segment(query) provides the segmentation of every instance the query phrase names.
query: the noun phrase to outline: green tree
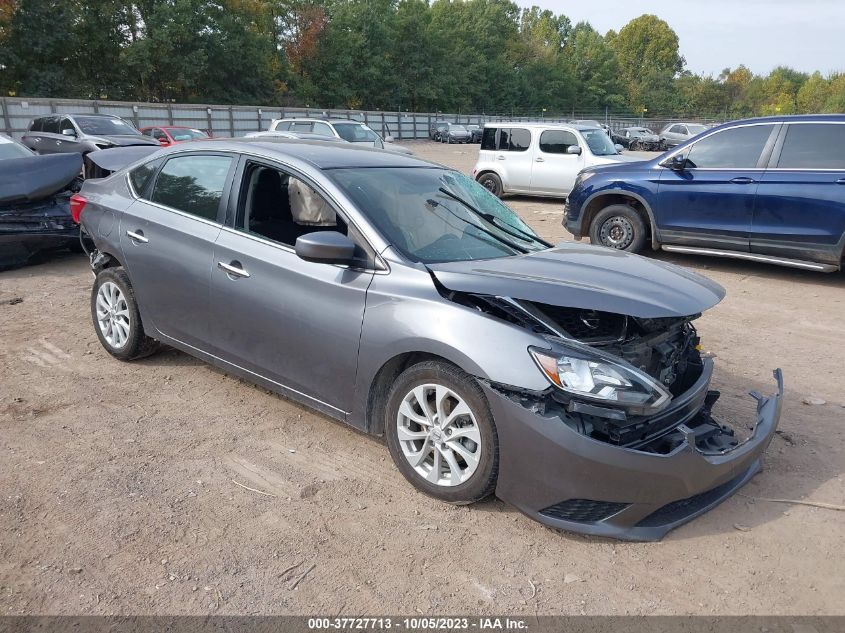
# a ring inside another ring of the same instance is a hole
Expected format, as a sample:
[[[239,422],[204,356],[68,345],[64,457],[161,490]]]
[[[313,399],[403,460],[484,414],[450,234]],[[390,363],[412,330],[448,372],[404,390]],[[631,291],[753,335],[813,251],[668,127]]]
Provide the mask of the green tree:
[[[612,40],[613,49],[616,53],[622,77],[628,92],[629,102],[633,107],[650,106],[649,110],[662,109],[670,106],[674,77],[682,71],[686,60],[679,54],[679,41],[676,34],[667,23],[656,16],[647,14],[634,19],[624,26]]]

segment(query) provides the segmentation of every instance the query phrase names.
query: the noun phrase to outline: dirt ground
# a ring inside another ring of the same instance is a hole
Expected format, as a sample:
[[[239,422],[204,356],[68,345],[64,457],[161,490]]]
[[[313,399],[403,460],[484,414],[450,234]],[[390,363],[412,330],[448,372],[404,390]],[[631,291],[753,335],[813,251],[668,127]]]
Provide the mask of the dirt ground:
[[[764,470],[735,497],[655,544],[627,543],[551,531],[494,498],[471,507],[452,507],[416,493],[394,468],[383,443],[171,350],[129,365],[113,360],[99,346],[89,316],[90,275],[84,257],[68,255],[0,275],[0,613],[13,614],[475,614],[845,614],[845,514],[833,510],[755,500],[761,496],[845,504],[845,396],[841,362],[845,339],[845,274],[823,275],[735,261],[659,254],[660,258],[700,271],[727,287],[727,298],[698,322],[705,348],[717,356],[716,386],[724,393],[717,410],[730,418],[754,414],[748,390],[772,391],[771,368],[783,367],[787,390],[780,431],[768,451]],[[570,239],[561,226],[562,201],[513,198],[507,201],[547,239]],[[418,142],[409,144],[421,156],[470,171],[479,146],[449,146]],[[803,404],[810,396],[826,403]]]

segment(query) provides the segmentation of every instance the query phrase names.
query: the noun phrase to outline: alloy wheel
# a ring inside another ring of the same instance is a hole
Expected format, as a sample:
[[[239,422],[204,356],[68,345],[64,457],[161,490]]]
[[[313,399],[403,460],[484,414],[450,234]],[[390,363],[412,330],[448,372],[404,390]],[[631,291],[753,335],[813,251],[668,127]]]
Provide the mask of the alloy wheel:
[[[131,329],[131,321],[127,301],[121,289],[114,282],[107,281],[98,288],[96,300],[96,315],[99,328],[106,342],[115,349],[122,349],[128,341]]]
[[[480,462],[482,446],[480,428],[472,411],[463,398],[451,389],[437,383],[427,383],[413,388],[403,399],[397,413],[396,428],[401,449],[406,459],[418,474],[432,484],[445,487],[456,486],[465,482],[474,474]]]

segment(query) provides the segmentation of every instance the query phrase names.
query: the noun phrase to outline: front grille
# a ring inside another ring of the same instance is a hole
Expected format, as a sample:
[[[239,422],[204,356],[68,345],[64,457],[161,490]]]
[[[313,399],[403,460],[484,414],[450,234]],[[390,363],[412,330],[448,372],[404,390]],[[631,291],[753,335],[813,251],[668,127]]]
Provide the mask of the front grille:
[[[590,310],[568,308],[546,304],[536,303],[536,307],[573,338],[583,341],[608,340],[617,340],[624,334],[626,323],[626,317],[619,314]]]
[[[543,510],[540,513],[551,518],[580,523],[592,523],[602,521],[626,508],[630,504],[580,499],[572,499],[558,503]]]
[[[638,522],[637,527],[651,527],[664,526],[686,518],[713,503],[717,501],[735,486],[747,473],[743,473],[733,479],[712,489],[685,499],[672,502],[662,507]]]

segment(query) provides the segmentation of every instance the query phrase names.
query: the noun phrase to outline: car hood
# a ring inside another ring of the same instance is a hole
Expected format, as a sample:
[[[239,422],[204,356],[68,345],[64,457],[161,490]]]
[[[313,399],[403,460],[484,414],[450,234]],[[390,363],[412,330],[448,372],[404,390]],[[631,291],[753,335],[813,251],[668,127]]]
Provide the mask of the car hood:
[[[440,284],[449,290],[505,297],[581,309],[590,309],[644,318],[679,317],[697,314],[717,304],[725,295],[724,289],[712,280],[674,265],[603,247],[563,242],[554,248],[531,254],[496,259],[429,264],[428,268]]]
[[[87,139],[95,143],[106,144],[111,144],[115,146],[149,145],[160,146],[159,142],[153,138],[140,135],[110,135],[106,136],[91,136]]]
[[[614,155],[600,156],[594,155],[592,161],[591,161],[593,165],[616,165],[622,163],[626,164],[632,162],[641,161],[641,158],[623,154],[612,154]]]

